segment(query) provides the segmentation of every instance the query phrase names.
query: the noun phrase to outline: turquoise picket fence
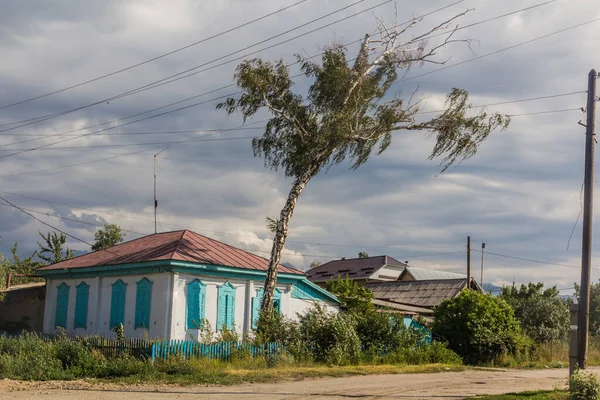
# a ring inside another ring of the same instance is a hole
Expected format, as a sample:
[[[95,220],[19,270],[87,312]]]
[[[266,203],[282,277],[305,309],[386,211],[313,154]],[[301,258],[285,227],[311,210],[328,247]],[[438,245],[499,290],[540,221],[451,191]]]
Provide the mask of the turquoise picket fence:
[[[170,341],[162,341],[153,343],[151,349],[151,358],[153,363],[156,360],[166,359],[172,356],[182,357],[186,359],[197,358],[201,358],[225,360],[230,360],[233,352],[244,352],[254,357],[272,354],[278,354],[283,350],[282,346],[276,343],[270,343],[260,346],[244,343],[231,343],[223,342],[206,345],[195,341],[179,340],[172,340]]]

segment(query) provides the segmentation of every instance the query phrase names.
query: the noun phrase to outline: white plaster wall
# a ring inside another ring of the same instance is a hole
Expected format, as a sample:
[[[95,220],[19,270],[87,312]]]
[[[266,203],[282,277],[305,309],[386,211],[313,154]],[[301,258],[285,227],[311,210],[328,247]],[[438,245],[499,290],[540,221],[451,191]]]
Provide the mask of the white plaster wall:
[[[47,279],[46,305],[44,319],[44,333],[57,333],[54,324],[56,306],[57,286],[64,282],[70,286],[69,295],[69,302],[67,314],[67,333],[71,334],[82,335],[98,334],[102,336],[111,337],[115,335],[110,326],[110,312],[112,289],[111,285],[119,279],[127,284],[125,308],[124,333],[126,337],[166,338],[165,330],[167,318],[168,292],[169,273],[137,275],[118,277],[96,277],[81,279]],[[151,304],[150,325],[149,329],[141,328],[135,328],[135,313],[136,283],[145,277],[153,282]],[[74,319],[76,295],[76,286],[82,281],[90,285],[89,292],[87,323],[87,328],[74,328]]]
[[[228,279],[209,276],[168,273],[115,277],[95,277],[83,279],[47,279],[46,301],[44,317],[44,333],[57,333],[54,324],[56,305],[57,287],[63,282],[70,286],[69,299],[69,306],[67,314],[67,330],[68,334],[85,335],[96,334],[107,337],[115,337],[110,325],[110,313],[112,290],[112,284],[120,279],[127,284],[124,326],[125,337],[147,337],[151,339],[183,339],[198,338],[199,329],[186,329],[187,283],[197,278],[206,285],[205,313],[214,333],[218,331],[217,322],[217,309],[218,287],[229,281],[236,289],[235,318],[235,328],[238,333],[251,333],[252,299],[263,286],[265,282],[241,279]],[[145,277],[153,282],[152,290],[150,324],[149,329],[135,328],[135,311],[136,283]],[[281,301],[281,311],[286,317],[297,320],[297,313],[302,314],[315,303],[310,300],[295,299],[291,295],[291,284],[280,284],[276,287],[282,292]],[[89,295],[87,328],[74,328],[74,319],[76,295],[76,287],[83,280],[90,286]],[[321,303],[329,311],[337,311],[337,306],[333,303]]]
[[[173,317],[172,322],[171,338],[176,340],[193,338],[197,339],[199,335],[199,329],[186,329],[187,283],[197,279],[206,285],[205,312],[205,316],[214,332],[218,332],[217,321],[217,309],[218,287],[229,281],[236,289],[235,312],[235,330],[240,334],[246,331],[245,324],[247,313],[251,312],[251,306],[246,305],[246,292],[248,284],[248,280],[238,279],[228,279],[202,275],[180,274],[175,274],[174,283],[174,290],[172,312]]]

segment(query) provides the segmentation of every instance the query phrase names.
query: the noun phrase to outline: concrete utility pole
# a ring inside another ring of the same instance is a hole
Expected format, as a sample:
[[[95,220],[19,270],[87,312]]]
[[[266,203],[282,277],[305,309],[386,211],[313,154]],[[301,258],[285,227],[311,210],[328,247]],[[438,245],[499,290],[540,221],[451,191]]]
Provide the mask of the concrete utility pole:
[[[471,243],[470,236],[468,236],[467,239],[467,283],[466,288],[470,290],[471,272],[471,257],[470,259],[471,251]]]
[[[583,369],[586,367],[588,344],[590,293],[591,259],[592,251],[592,225],[594,170],[595,124],[596,82],[598,75],[592,68],[588,76],[587,111],[585,150],[584,204],[583,217],[582,255],[581,284],[579,307],[577,356],[579,369]]]

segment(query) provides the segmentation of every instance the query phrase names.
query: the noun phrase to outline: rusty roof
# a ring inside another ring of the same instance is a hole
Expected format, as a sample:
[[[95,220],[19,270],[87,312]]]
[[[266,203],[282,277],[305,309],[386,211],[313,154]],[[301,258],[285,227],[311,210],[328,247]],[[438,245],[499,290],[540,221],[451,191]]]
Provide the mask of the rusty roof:
[[[386,265],[392,265],[406,267],[405,264],[389,256],[384,255],[373,257],[335,260],[310,269],[307,273],[308,279],[313,282],[323,282],[340,277],[344,279],[347,275],[349,279],[365,279],[371,276]]]
[[[375,299],[394,302],[419,307],[425,307],[430,308],[439,305],[442,301],[456,297],[466,285],[466,279],[458,279],[448,280],[406,281],[400,281],[369,283],[364,285],[373,292]]]
[[[39,270],[69,269],[90,267],[109,266],[125,264],[172,260],[203,264],[219,265],[247,269],[266,271],[269,263],[267,259],[188,230],[175,231],[153,234],[113,246],[105,250],[96,251],[38,269]],[[303,275],[303,272],[280,264],[278,272]]]

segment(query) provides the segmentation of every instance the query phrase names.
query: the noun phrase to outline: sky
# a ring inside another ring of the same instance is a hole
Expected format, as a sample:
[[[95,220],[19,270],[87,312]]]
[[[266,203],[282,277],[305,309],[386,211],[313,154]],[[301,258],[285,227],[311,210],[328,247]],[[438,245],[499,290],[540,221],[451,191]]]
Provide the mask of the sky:
[[[125,229],[127,241],[154,232],[153,197],[154,154],[157,162],[158,231],[189,229],[268,258],[272,241],[264,219],[278,216],[292,182],[281,171],[271,171],[252,152],[251,137],[261,136],[266,112],[243,125],[240,117],[215,110],[216,104],[237,91],[232,76],[241,60],[255,58],[294,64],[296,53],[306,57],[317,55],[330,43],[348,43],[348,54],[356,54],[358,39],[377,31],[377,18],[389,25],[431,13],[405,34],[408,39],[468,10],[452,27],[466,27],[454,33],[456,39],[471,39],[470,46],[463,42],[445,46],[435,57],[445,65],[424,64],[402,72],[391,94],[405,96],[416,90],[424,111],[440,110],[446,94],[454,87],[469,90],[472,105],[494,104],[536,97],[556,97],[488,106],[487,111],[514,115],[507,131],[493,133],[474,156],[442,173],[438,160],[427,160],[435,139],[425,132],[395,132],[390,148],[355,171],[343,163],[314,178],[302,194],[292,220],[283,260],[301,268],[365,251],[370,255],[389,255],[417,267],[466,273],[466,236],[471,236],[473,276],[480,280],[481,243],[485,241],[484,282],[500,285],[538,281],[567,290],[580,278],[581,240],[581,194],[584,160],[585,114],[578,110],[586,105],[587,75],[592,68],[600,69],[597,41],[600,31],[600,9],[592,0],[464,1],[307,0],[276,13],[295,1],[239,0],[200,1],[196,0],[46,1],[42,3],[2,0],[0,19],[0,174],[0,196],[82,241],[68,238],[69,248],[88,252],[97,227],[113,222]],[[23,255],[36,249],[39,233],[52,229],[0,200],[0,251],[7,255],[16,240]],[[593,280],[600,279],[600,239],[593,239]],[[311,81],[301,77],[295,79],[298,93],[304,93]],[[430,39],[428,46],[436,46],[445,36]],[[532,8],[503,17],[496,17],[528,7]],[[146,62],[192,44],[183,50]]]

